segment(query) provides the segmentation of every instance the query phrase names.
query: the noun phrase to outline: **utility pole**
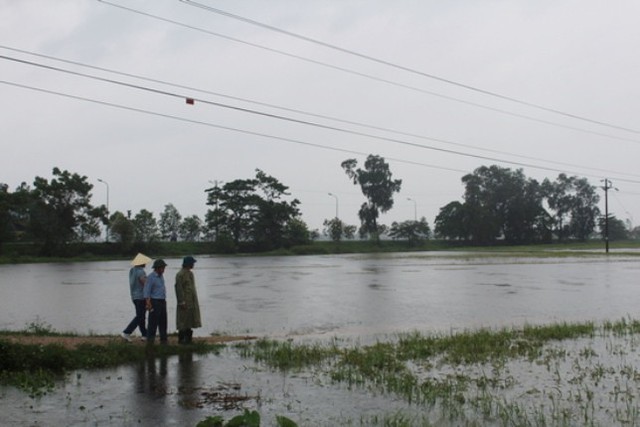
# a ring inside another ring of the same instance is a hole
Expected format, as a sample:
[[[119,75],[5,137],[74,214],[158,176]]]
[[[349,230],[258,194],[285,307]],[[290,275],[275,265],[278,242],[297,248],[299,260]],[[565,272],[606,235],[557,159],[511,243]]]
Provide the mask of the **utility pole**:
[[[608,190],[614,188],[617,192],[617,188],[612,187],[611,181],[605,178],[603,181],[605,185],[601,188],[604,190],[605,194],[605,247],[606,253],[609,253],[609,229],[608,225],[609,221],[608,206]]]

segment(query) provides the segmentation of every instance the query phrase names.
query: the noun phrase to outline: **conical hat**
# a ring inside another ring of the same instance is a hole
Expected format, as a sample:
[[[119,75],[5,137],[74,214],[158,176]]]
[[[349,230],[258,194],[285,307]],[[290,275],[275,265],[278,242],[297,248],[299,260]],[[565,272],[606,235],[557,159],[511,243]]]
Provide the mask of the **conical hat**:
[[[138,253],[135,258],[131,261],[131,265],[133,266],[144,265],[152,261],[152,259],[148,257],[141,253]]]

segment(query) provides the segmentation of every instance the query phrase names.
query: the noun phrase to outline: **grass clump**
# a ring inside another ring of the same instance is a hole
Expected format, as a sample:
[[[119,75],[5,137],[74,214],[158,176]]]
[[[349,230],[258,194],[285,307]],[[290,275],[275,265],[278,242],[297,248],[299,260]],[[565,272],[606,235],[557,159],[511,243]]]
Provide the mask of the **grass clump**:
[[[327,347],[319,344],[309,345],[294,345],[289,341],[283,342],[265,339],[261,339],[253,343],[240,343],[235,346],[240,352],[243,357],[252,357],[255,361],[265,363],[271,366],[284,371],[299,369],[319,364],[328,358],[334,356],[337,350],[335,346]]]
[[[640,332],[640,322],[628,319],[596,325],[592,322],[576,323],[562,323],[509,329],[465,331],[448,335],[425,335],[415,332],[401,335],[391,342],[379,342],[368,346],[339,347],[334,344],[297,344],[265,340],[241,346],[243,357],[250,357],[275,369],[287,370],[294,367],[320,370],[331,382],[364,389],[376,394],[389,394],[404,401],[420,413],[438,414],[444,418],[416,420],[414,412],[399,412],[393,423],[387,424],[387,420],[376,420],[386,425],[411,425],[416,422],[426,425],[446,419],[451,425],[486,425],[578,425],[601,425],[601,413],[592,409],[598,407],[619,413],[618,419],[628,420],[633,426],[640,422],[640,411],[635,410],[634,393],[627,390],[640,386],[640,375],[633,365],[625,360],[622,344],[611,345],[611,336],[617,336],[631,343],[635,341],[632,335]],[[604,350],[609,350],[614,357],[608,360]]]
[[[196,342],[189,346],[138,346],[115,339],[104,345],[88,344],[80,344],[74,348],[67,348],[58,343],[46,344],[25,344],[13,342],[3,337],[9,335],[16,335],[16,332],[2,331],[0,335],[0,384],[14,386],[28,392],[32,396],[42,395],[53,388],[55,380],[63,378],[69,371],[80,369],[94,369],[111,367],[152,358],[192,353],[200,354],[218,352],[222,346],[200,342]],[[61,334],[46,328],[29,328],[20,335],[43,335],[65,337],[78,335]]]

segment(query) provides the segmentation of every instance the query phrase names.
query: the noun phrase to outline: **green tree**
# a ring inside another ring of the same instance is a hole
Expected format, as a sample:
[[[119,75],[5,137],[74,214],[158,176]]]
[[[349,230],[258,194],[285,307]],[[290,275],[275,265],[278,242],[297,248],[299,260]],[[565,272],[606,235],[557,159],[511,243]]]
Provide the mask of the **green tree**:
[[[332,219],[325,219],[323,223],[324,228],[323,233],[325,235],[335,242],[340,242],[343,238],[348,239],[353,239],[358,228],[354,225],[349,225],[345,223],[338,218],[334,218]]]
[[[134,245],[136,231],[134,223],[121,212],[117,211],[110,216],[110,234],[115,242],[120,243],[122,251],[128,251]]]
[[[256,208],[255,203],[255,180],[238,179],[233,181],[227,182],[222,186],[217,186],[207,190],[208,195],[207,200],[207,205],[216,207],[212,210],[208,211],[206,217],[206,225],[208,230],[217,236],[223,233],[231,235],[236,246],[242,241],[250,239],[250,232],[253,222]]]
[[[379,215],[388,211],[393,207],[393,193],[399,192],[401,188],[402,180],[396,179],[392,179],[392,174],[388,165],[382,157],[375,155],[369,155],[364,164],[364,169],[357,167],[357,160],[353,159],[348,159],[342,162],[341,166],[355,185],[360,185],[363,195],[367,198],[367,202],[363,203],[359,211],[359,216],[361,223],[361,234],[367,234],[374,237],[378,243],[381,232],[378,222]]]
[[[323,233],[331,239],[332,241],[337,242],[341,241],[344,234],[344,224],[341,220],[336,217],[331,219],[325,219],[323,223],[324,228]]]
[[[13,205],[13,200],[12,193],[9,192],[7,184],[0,183],[0,253],[2,253],[3,244],[8,241],[15,240],[15,231],[11,213]]]
[[[153,213],[143,208],[134,218],[132,221],[135,229],[135,241],[138,243],[151,243],[160,239],[160,236],[158,228],[157,221],[154,216]]]
[[[259,248],[267,250],[282,247],[289,243],[285,241],[285,228],[288,223],[300,216],[300,212],[298,208],[299,200],[295,199],[291,201],[282,200],[286,196],[291,196],[288,192],[288,187],[273,177],[266,174],[257,168],[256,172],[254,204],[255,202],[255,210],[254,221],[251,228],[253,240]]]
[[[602,238],[606,240],[606,231],[608,230],[609,241],[616,241],[629,239],[631,234],[627,228],[623,220],[621,220],[610,214],[608,220],[608,224],[606,224],[606,217],[603,215],[598,218],[598,225]]]
[[[289,247],[291,246],[308,244],[311,239],[311,234],[306,223],[302,219],[298,218],[292,218],[286,225],[284,231],[284,238],[285,246]]]
[[[236,246],[241,242],[251,242],[255,244],[257,249],[264,250],[281,247],[287,244],[285,230],[290,221],[298,218],[300,214],[297,207],[300,202],[296,199],[289,201],[283,199],[289,195],[287,186],[256,168],[256,177],[252,179],[238,179],[206,190],[208,194],[207,205],[214,206],[213,210],[208,211],[206,217],[206,226],[209,234],[228,234],[232,236]]]
[[[395,239],[405,239],[411,244],[416,244],[422,241],[429,239],[431,232],[430,228],[426,219],[423,216],[419,221],[411,220],[398,223],[399,222],[393,222],[389,230],[389,236]]]
[[[169,203],[170,204],[165,205],[164,210],[160,215],[159,225],[160,233],[163,239],[167,240],[176,241],[179,233],[182,217],[178,210],[173,204]]]
[[[50,181],[41,177],[35,177],[32,193],[33,204],[31,205],[30,216],[31,222],[30,227],[35,237],[43,242],[42,252],[46,255],[52,255],[61,254],[64,247],[67,243],[74,241],[82,241],[90,237],[95,237],[100,234],[99,221],[108,222],[106,206],[94,207],[90,202],[93,185],[87,182],[87,177],[61,170],[54,166],[52,173],[54,177]]]
[[[545,213],[542,203],[542,193],[537,181],[526,178],[521,169],[515,171],[493,165],[489,167],[482,166],[476,169],[473,174],[466,175],[461,179],[465,185],[465,204],[464,213],[468,218],[467,224],[469,233],[472,240],[477,243],[489,243],[494,241],[498,238],[502,238],[511,243],[528,243],[540,239],[544,231],[544,221]]]
[[[469,222],[469,217],[467,214],[465,205],[458,201],[452,201],[440,209],[439,213],[436,217],[435,222],[435,235],[441,238],[456,240],[468,240],[471,235]]]
[[[599,197],[594,186],[590,185],[586,179],[573,176],[569,177],[565,174],[560,174],[553,183],[547,179],[543,180],[542,189],[548,205],[553,213],[554,225],[554,232],[560,241],[570,237],[582,240],[587,239],[593,232],[596,226],[596,221],[600,211],[597,205]]]
[[[202,220],[196,215],[195,215],[194,215],[185,218],[180,225],[180,236],[183,240],[188,241],[198,241],[202,232],[203,226]]]

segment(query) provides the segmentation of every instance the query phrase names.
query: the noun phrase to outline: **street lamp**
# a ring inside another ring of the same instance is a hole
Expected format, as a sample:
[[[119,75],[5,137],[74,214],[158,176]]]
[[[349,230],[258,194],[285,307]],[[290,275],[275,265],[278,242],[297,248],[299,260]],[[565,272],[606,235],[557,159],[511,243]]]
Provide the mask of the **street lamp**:
[[[105,184],[106,188],[106,199],[107,215],[106,236],[106,243],[110,242],[109,241],[109,184],[105,181],[99,178],[98,177],[97,181],[102,183]]]
[[[338,209],[338,198],[335,194],[331,193],[328,193],[328,195],[334,197],[336,201],[336,211],[335,218],[337,219],[339,218]]]
[[[414,199],[410,198],[407,198],[408,201],[412,201],[414,205],[414,221],[417,222],[417,203]]]

